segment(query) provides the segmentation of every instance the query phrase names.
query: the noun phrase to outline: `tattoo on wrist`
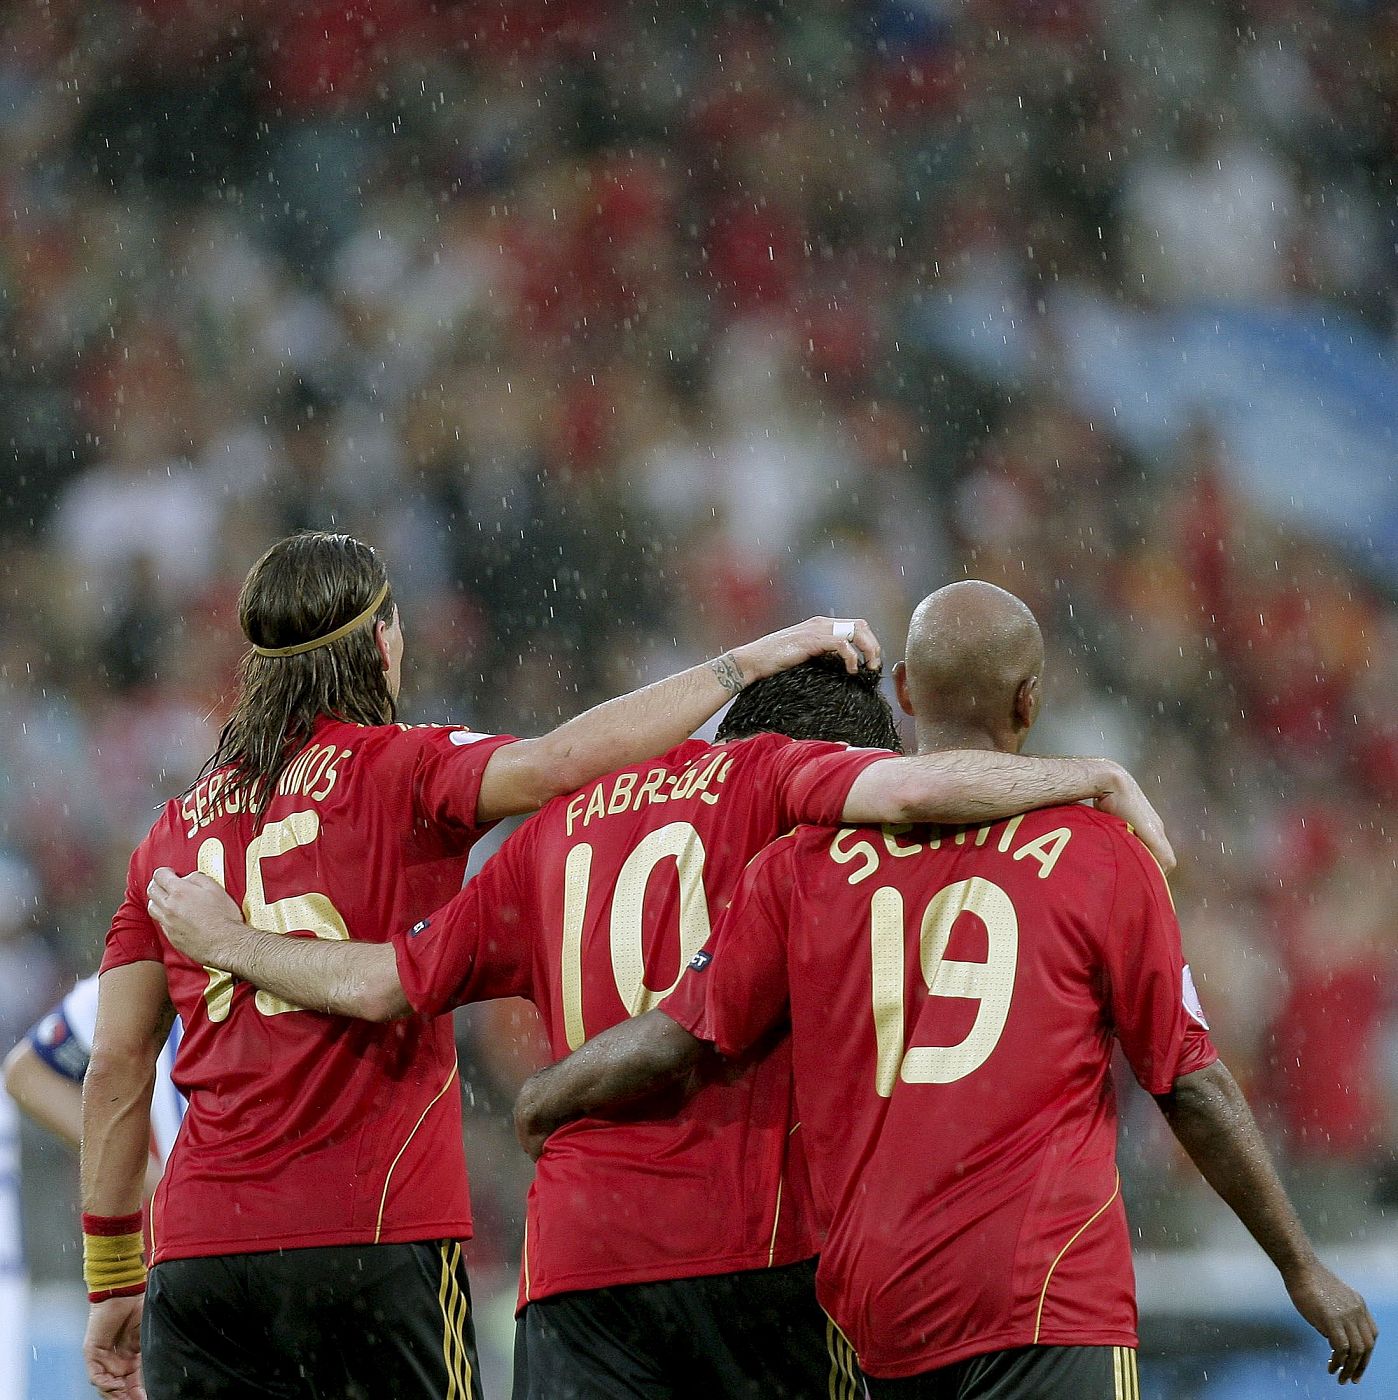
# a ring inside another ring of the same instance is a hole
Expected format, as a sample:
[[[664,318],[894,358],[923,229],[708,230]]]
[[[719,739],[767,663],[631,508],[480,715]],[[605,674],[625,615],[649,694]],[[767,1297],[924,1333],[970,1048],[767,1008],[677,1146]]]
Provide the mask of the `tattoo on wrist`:
[[[731,653],[727,653],[710,662],[710,668],[721,686],[733,695],[737,695],[745,687],[745,680],[741,669]]]

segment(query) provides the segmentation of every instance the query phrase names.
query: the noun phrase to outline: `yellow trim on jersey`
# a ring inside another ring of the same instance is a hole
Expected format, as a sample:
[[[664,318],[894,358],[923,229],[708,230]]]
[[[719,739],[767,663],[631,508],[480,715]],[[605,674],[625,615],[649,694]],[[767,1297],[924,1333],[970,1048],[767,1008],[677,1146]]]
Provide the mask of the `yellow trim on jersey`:
[[[1120,1188],[1119,1168],[1116,1172],[1114,1188],[1109,1198],[1081,1225],[1060,1250],[1050,1266],[1041,1289],[1036,1316],[1036,1321],[1033,1344],[1038,1345],[1040,1337],[1042,1318],[1047,1292],[1053,1275],[1060,1261],[1076,1241],[1111,1205],[1117,1198]]]
[[[769,1251],[768,1268],[772,1267],[774,1263],[775,1252],[782,1201],[783,1179],[779,1178],[776,1197],[773,1225],[769,1245]]]
[[[776,1199],[774,1218],[769,1248],[768,1268],[773,1267],[780,1214],[784,1181],[784,1176],[779,1177]],[[800,1120],[791,1127],[788,1133],[788,1142],[801,1125]]]
[[[1142,846],[1160,872],[1172,910],[1175,910],[1175,904],[1167,873],[1161,865],[1153,850],[1143,841],[1133,827],[1128,824],[1127,829],[1129,834],[1133,836]]]
[[[532,1301],[531,1292],[531,1282],[529,1262],[529,1224],[527,1212],[524,1224],[524,1229],[522,1251],[522,1262],[524,1286],[524,1296],[527,1303]]]
[[[386,1175],[376,1222],[376,1228],[373,1242],[377,1244],[380,1240],[383,1216],[392,1176],[399,1161],[429,1113],[451,1085],[458,1072],[458,1062],[454,1053],[452,1066],[446,1081],[424,1109],[419,1118],[395,1156]]]

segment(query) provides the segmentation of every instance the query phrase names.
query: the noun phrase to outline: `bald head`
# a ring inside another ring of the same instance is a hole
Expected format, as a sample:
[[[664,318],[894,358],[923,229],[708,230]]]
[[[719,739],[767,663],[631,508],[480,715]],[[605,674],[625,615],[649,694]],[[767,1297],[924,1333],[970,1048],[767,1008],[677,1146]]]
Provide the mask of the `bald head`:
[[[962,581],[943,588],[926,597],[915,611],[908,631],[905,670],[899,677],[899,698],[918,721],[920,742],[925,736],[928,748],[977,738],[1005,751],[1017,751],[1036,715],[1044,655],[1042,635],[1031,610],[1013,594],[982,581]]]

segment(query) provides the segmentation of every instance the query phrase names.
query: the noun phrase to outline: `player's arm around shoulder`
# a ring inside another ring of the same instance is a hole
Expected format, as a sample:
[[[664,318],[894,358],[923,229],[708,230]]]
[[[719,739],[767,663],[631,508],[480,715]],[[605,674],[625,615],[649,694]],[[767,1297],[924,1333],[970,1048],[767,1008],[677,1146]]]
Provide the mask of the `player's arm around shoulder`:
[[[522,1087],[515,1103],[514,1119],[517,1138],[528,1156],[537,1161],[547,1137],[567,1122],[641,1098],[677,1081],[690,1071],[705,1053],[705,1043],[679,1024],[664,1009],[657,1008],[604,1030],[564,1059],[535,1073]]]
[[[576,790],[599,776],[664,753],[686,739],[747,685],[824,653],[839,655],[852,674],[863,664],[877,667],[881,656],[877,641],[864,619],[817,617],[766,636],[706,662],[592,708],[540,738],[517,741],[493,751],[482,777],[478,801],[478,820],[486,822],[535,810],[554,798]]]
[[[990,751],[942,751],[901,758],[892,757],[870,764],[852,783],[841,819],[850,824],[937,822],[958,825],[995,821],[1038,808],[1090,801],[1101,811],[1122,819],[1135,831],[1164,870],[1173,869],[1175,859],[1161,819],[1133,777],[1117,762],[1096,758],[1031,757]]]
[[[164,867],[156,869],[147,888],[148,911],[177,950],[204,966],[218,968],[298,1006],[330,1014],[381,1022],[411,1014],[392,944],[299,938],[250,927],[236,904],[215,881],[197,872],[183,877]]]

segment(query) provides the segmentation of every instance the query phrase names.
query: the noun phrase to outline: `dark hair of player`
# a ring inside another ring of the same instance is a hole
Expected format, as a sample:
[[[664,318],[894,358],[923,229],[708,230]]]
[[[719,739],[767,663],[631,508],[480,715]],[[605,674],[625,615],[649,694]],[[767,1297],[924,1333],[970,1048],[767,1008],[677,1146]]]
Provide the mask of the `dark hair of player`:
[[[718,743],[769,732],[796,739],[842,742],[855,746],[903,751],[889,703],[879,689],[880,672],[863,667],[851,676],[840,658],[824,655],[748,685],[733,701],[716,733]]]
[[[235,707],[201,776],[222,767],[231,770],[225,794],[242,788],[257,815],[264,813],[283,770],[308,741],[317,719],[326,716],[369,726],[392,722],[396,709],[370,623],[326,645],[297,655],[268,657],[251,648],[240,661]],[[343,533],[301,532],[278,541],[251,567],[239,596],[239,621],[252,647],[289,647],[325,636],[363,612],[388,582],[386,569],[372,547]],[[394,605],[391,589],[374,612],[373,622],[392,620]]]

